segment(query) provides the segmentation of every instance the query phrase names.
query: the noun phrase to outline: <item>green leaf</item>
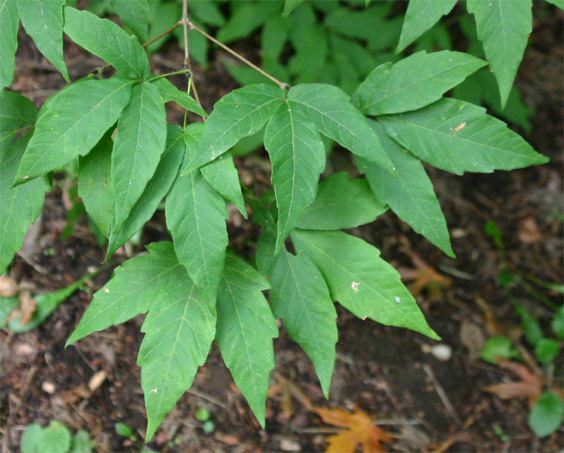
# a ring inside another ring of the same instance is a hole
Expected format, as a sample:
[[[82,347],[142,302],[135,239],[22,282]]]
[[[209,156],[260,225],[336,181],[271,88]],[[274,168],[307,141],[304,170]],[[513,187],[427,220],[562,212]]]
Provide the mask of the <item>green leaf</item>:
[[[248,86],[235,90],[224,96],[215,104],[213,112],[209,115],[199,149],[190,160],[187,166],[181,171],[184,176],[191,170],[207,163],[218,157],[238,142],[241,138],[252,135],[260,130],[282,103],[284,98],[284,92],[277,87],[263,84]]]
[[[117,70],[122,72],[130,78],[144,80],[149,76],[150,72],[149,62],[145,51],[136,37],[129,35],[117,24],[107,19],[102,19],[88,11],[80,11],[70,7],[65,7],[65,17],[64,32],[75,42],[90,52],[98,56],[113,66]]]
[[[164,243],[152,244],[147,247],[151,253],[147,255],[141,255],[127,261],[116,269],[114,277],[100,290],[96,292],[92,301],[75,330],[67,341],[67,345],[79,340],[94,332],[103,330],[113,325],[125,322],[139,314],[146,313],[160,295],[165,296],[171,288],[170,283],[179,275],[186,275],[173,252],[168,252],[172,247],[171,243]]]
[[[22,436],[20,446],[22,453],[40,453],[38,449],[38,441],[43,429],[39,424],[34,423],[28,425]]]
[[[449,14],[457,2],[457,0],[410,0],[407,9],[396,53],[403,51],[408,46],[439,21],[442,16]]]
[[[264,1],[256,2],[231,2],[232,12],[228,21],[219,31],[216,38],[223,43],[228,43],[237,39],[249,36],[252,32],[265,22],[266,19],[275,13],[280,11],[281,7],[280,2]]]
[[[372,192],[367,181],[362,179],[349,179],[347,172],[342,172],[332,175],[320,184],[317,196],[314,202],[307,207],[298,225],[299,229],[318,230],[334,230],[352,228],[371,222],[387,210],[386,206],[378,201]],[[382,171],[381,172],[394,181],[396,179]],[[375,168],[382,169],[374,164],[369,164]]]
[[[488,338],[481,351],[481,356],[484,361],[496,365],[498,364],[498,358],[507,359],[507,360],[518,357],[519,354],[508,337],[500,336]]]
[[[122,422],[117,422],[115,425],[115,430],[117,434],[123,437],[127,437],[131,439],[135,439],[136,435],[135,434],[131,427],[126,424]]]
[[[235,206],[245,219],[247,218],[247,213],[245,204],[241,190],[240,182],[237,170],[234,164],[233,158],[230,153],[225,153],[217,159],[209,163],[204,166],[200,167],[200,171],[208,183],[227,200],[235,205]]]
[[[175,271],[153,268],[153,272],[161,275],[165,272],[169,274],[168,283],[162,287],[160,283],[151,291],[152,299],[149,303],[150,309],[141,329],[145,334],[139,353],[137,362],[142,368],[141,377],[147,411],[148,424],[145,442],[149,442],[161,422],[183,394],[190,388],[198,368],[204,364],[215,335],[216,320],[204,298],[196,286],[189,278],[182,266],[178,265],[172,243],[158,243],[148,247],[155,259],[164,264],[176,261]]]
[[[236,256],[227,255],[217,301],[217,339],[223,359],[230,370],[237,386],[245,397],[263,429],[265,422],[265,404],[269,381],[269,373],[274,367],[274,355],[272,339],[278,336],[278,328],[267,301],[261,291],[270,287],[267,281],[252,267]]]
[[[35,130],[20,164],[14,184],[19,184],[62,167],[78,156],[87,154],[99,141],[107,130],[115,123],[130,99],[130,81],[115,77],[110,79],[102,80],[91,79],[70,85],[61,91],[44,106],[36,124]]]
[[[37,447],[38,451],[48,451],[51,453],[67,453],[70,447],[71,437],[69,429],[65,425],[53,419],[50,423],[49,427],[42,429],[37,441]]]
[[[428,54],[424,51],[416,53],[394,64],[389,62],[379,66],[370,73],[366,79],[358,88],[353,96],[352,101],[362,113],[369,115],[377,115],[400,113],[419,109],[439,100],[446,92],[462,82],[469,75],[486,65],[484,61],[464,53],[445,50]]]
[[[544,437],[549,435],[556,431],[562,423],[563,413],[563,401],[558,395],[550,392],[544,392],[540,397],[529,415],[529,425],[538,437]]]
[[[91,453],[96,444],[91,441],[89,434],[83,430],[79,430],[73,437],[71,446],[70,453]]]
[[[97,227],[106,238],[109,236],[114,214],[114,199],[112,190],[111,165],[113,141],[111,137],[113,131],[109,131],[87,155],[79,158],[78,185],[78,194],[82,200],[89,216],[93,220]]]
[[[17,0],[17,5],[21,21],[26,31],[32,38],[37,47],[44,56],[60,71],[67,82],[69,78],[63,55],[63,7],[66,0],[38,0],[34,1],[24,0]]]
[[[466,171],[488,173],[496,169],[509,170],[548,162],[548,158],[538,153],[516,133],[507,128],[506,124],[486,114],[485,109],[466,102],[445,98],[429,106],[414,112],[379,118],[387,134],[422,160],[440,169],[460,175]]]
[[[319,268],[325,279],[333,298],[359,318],[370,318],[382,324],[403,327],[416,331],[435,339],[439,338],[427,324],[414,298],[401,282],[400,276],[392,266],[381,258],[379,250],[360,239],[339,231],[320,232],[316,231],[295,230],[291,236],[298,253],[306,253]]]
[[[560,348],[560,342],[556,340],[547,338],[542,338],[535,346],[535,354],[540,363],[545,365],[551,362],[558,355]]]
[[[29,139],[29,134],[12,144],[10,140],[0,140],[0,147],[0,275],[12,261],[13,256],[21,247],[26,233],[31,224],[35,222],[41,212],[44,203],[45,191],[49,189],[44,179],[38,179],[22,186],[11,188],[14,175]]]
[[[564,0],[546,0],[547,2],[552,4],[561,9],[564,10]]]
[[[529,35],[532,31],[532,0],[507,1],[503,0],[467,0],[467,8],[469,13],[474,14],[477,27],[478,38],[482,41],[487,59],[490,64],[498,83],[502,108],[505,106],[519,65],[523,57]]]
[[[298,103],[286,102],[277,111],[267,125],[265,132],[265,147],[269,154],[272,165],[272,183],[274,188],[278,210],[278,220],[276,248],[276,253],[279,251],[288,235],[297,225],[306,207],[315,199],[319,178],[325,167],[326,156],[324,146],[314,124],[310,120]]]
[[[394,172],[393,166],[374,131],[368,125],[365,118],[355,107],[350,104],[348,95],[337,87],[323,84],[304,84],[293,87],[289,92],[288,99],[304,107],[310,118],[315,124],[320,132],[349,150],[354,154],[362,157],[381,166],[386,170],[393,174]]]
[[[4,328],[7,324],[7,320],[13,310],[19,306],[18,296],[9,296],[11,297],[0,296],[0,328]]]
[[[555,314],[551,324],[552,329],[555,335],[560,339],[564,339],[564,306],[561,306]]]
[[[33,124],[35,121],[37,115],[35,107],[31,101],[18,93],[7,91],[2,91],[0,94],[0,138],[7,132],[12,132]]]
[[[17,7],[17,3],[13,0],[0,0],[0,62],[0,90],[10,86],[13,81],[15,66],[15,56],[18,45],[17,37],[19,24],[19,15]]]
[[[371,122],[371,126],[375,130],[394,165],[398,174],[397,178],[392,177],[374,164],[357,157],[356,160],[359,171],[365,174],[375,196],[383,203],[389,205],[399,218],[410,225],[413,230],[425,237],[450,257],[455,257],[451,247],[450,238],[445,218],[434,191],[433,185],[419,159],[403,149],[386,135],[380,123]]]
[[[179,260],[186,269],[190,277],[202,291],[208,304],[215,311],[214,307],[221,275],[223,269],[228,238],[225,220],[228,216],[224,199],[205,179],[199,170],[194,170],[184,176],[179,176],[167,197],[165,210],[167,223],[172,235],[176,252]],[[189,127],[194,130],[195,126],[199,126],[193,135],[186,135],[185,139],[188,150],[188,155],[196,150],[198,145],[197,139],[201,131],[202,123],[195,123]]]
[[[181,17],[181,8],[179,2],[163,2],[151,1],[149,4],[149,19],[149,40],[153,39],[159,36],[174,25]],[[172,34],[165,34],[163,37],[155,41],[146,48],[150,55],[152,54],[161,48],[166,43],[168,39],[172,37]],[[191,46],[193,42],[189,41]]]
[[[287,16],[297,7],[305,0],[285,0],[284,8],[283,12],[283,16]]]
[[[150,83],[143,83],[133,87],[131,91],[131,99],[119,119],[112,156],[112,186],[114,198],[114,216],[112,230],[119,231],[137,201],[142,194],[148,182],[153,176],[165,149],[167,128],[165,107],[157,87]]]
[[[136,203],[119,231],[111,231],[110,234],[106,260],[120,247],[133,237],[153,215],[164,197],[165,197],[176,178],[185,153],[186,146],[183,139],[184,134],[180,126],[169,124],[168,128],[166,149],[162,157],[152,178],[147,184],[143,193]]]
[[[169,102],[173,101],[182,107],[203,117],[207,117],[207,113],[189,94],[178,89],[166,78],[161,78],[152,82],[159,90],[164,102]]]
[[[328,397],[331,379],[335,361],[335,345],[338,339],[336,320],[337,314],[326,283],[322,274],[310,258],[304,252],[295,256],[283,249],[276,258],[268,273],[272,288],[270,292],[270,301],[275,318],[282,318],[285,327],[292,339],[302,347],[311,359],[321,383],[324,394]]]
[[[110,4],[115,13],[119,16],[123,23],[127,26],[144,42],[148,41],[148,23],[149,9],[148,0],[110,0]]]

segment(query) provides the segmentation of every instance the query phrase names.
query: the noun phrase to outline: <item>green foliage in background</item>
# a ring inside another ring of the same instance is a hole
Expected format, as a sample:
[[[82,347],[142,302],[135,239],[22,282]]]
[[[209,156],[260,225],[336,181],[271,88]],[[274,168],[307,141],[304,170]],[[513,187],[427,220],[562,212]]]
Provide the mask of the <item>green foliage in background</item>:
[[[145,313],[144,338],[138,355],[148,419],[146,442],[190,385],[216,339],[227,367],[263,427],[269,375],[274,366],[273,339],[278,336],[278,318],[312,359],[325,394],[329,393],[337,339],[335,300],[357,317],[416,331],[438,339],[396,271],[374,246],[342,230],[370,223],[388,208],[448,255],[454,256],[445,220],[423,163],[457,174],[521,168],[549,161],[503,123],[467,100],[443,97],[488,64],[498,85],[500,110],[509,102],[513,81],[532,26],[531,1],[511,0],[495,4],[474,0],[465,3],[473,17],[486,60],[448,49],[435,52],[434,42],[448,42],[448,35],[438,32],[404,58],[391,52],[397,44],[401,52],[452,9],[454,1],[435,9],[429,0],[411,0],[405,17],[393,14],[393,2],[338,1],[190,2],[191,27],[188,38],[191,55],[206,68],[210,44],[203,32],[214,29],[218,40],[228,44],[260,30],[262,63],[270,78],[232,65],[231,70],[238,80],[249,84],[220,98],[205,123],[167,124],[165,102],[173,101],[203,117],[208,116],[197,101],[150,71],[150,57],[164,41],[149,42],[181,20],[181,3],[140,0],[91,2],[88,11],[78,11],[72,2],[51,1],[47,17],[19,2],[0,0],[0,60],[0,190],[0,270],[4,270],[20,247],[27,228],[39,215],[51,172],[78,160],[78,192],[91,219],[108,242],[108,257],[134,236],[166,198],[165,217],[172,241],[148,244],[147,251],[123,263],[93,300],[68,343]],[[37,115],[29,99],[7,90],[13,81],[19,19],[44,56],[67,78],[62,49],[62,34],[114,67],[110,76],[101,70],[74,81],[48,99]],[[272,164],[273,203],[243,189],[229,149],[254,136],[263,143]],[[254,267],[229,248],[227,202],[262,226]],[[319,184],[326,165],[327,138],[351,153],[363,178],[336,174]],[[100,16],[116,12],[124,26]],[[486,88],[473,96],[480,101],[491,94]],[[170,31],[183,40],[182,26]]]

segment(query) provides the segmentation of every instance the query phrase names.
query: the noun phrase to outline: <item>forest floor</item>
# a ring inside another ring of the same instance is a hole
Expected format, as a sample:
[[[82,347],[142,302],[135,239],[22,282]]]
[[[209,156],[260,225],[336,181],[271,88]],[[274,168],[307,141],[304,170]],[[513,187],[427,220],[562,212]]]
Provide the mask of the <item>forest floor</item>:
[[[559,451],[564,447],[562,427],[551,436],[538,439],[527,425],[529,409],[526,398],[503,399],[483,389],[498,383],[520,380],[513,372],[480,360],[480,348],[488,337],[498,334],[512,336],[526,354],[527,348],[515,309],[498,279],[502,259],[493,239],[484,232],[485,222],[494,221],[501,230],[508,268],[521,275],[531,274],[547,282],[562,283],[563,267],[563,74],[562,13],[536,24],[516,82],[527,106],[534,110],[531,135],[526,138],[536,150],[552,159],[549,164],[517,171],[456,176],[428,168],[451,231],[456,260],[447,257],[388,212],[373,223],[351,231],[379,248],[385,258],[404,274],[431,327],[440,335],[450,357],[437,355],[437,343],[413,332],[358,319],[339,307],[337,357],[329,400],[324,399],[311,362],[283,329],[275,343],[276,367],[273,371],[266,415],[266,429],[262,431],[234,383],[215,344],[206,365],[200,369],[191,390],[183,396],[146,448],[155,451],[324,451],[328,438],[344,430],[323,422],[315,408],[366,411],[389,437],[385,447],[391,451],[455,451],[514,452]],[[43,325],[28,333],[15,335],[6,330],[0,331],[2,451],[16,451],[25,426],[34,422],[46,425],[54,418],[74,430],[85,429],[96,443],[96,451],[142,451],[146,420],[136,356],[143,336],[140,332],[142,317],[90,336],[69,347],[63,347],[95,292],[112,276],[107,270],[63,303]],[[51,291],[67,285],[101,265],[105,252],[97,243],[84,216],[79,219],[70,238],[61,238],[73,200],[68,197],[70,180],[63,173],[55,178],[58,186],[47,198],[41,219],[26,242],[27,254],[16,257],[9,275],[19,282],[29,282],[42,291]],[[16,84],[11,88],[33,99],[38,107],[62,85],[62,79],[22,35],[17,60]],[[207,111],[220,96],[236,87],[217,56],[206,75],[197,69],[196,80]],[[270,181],[268,160],[264,151],[235,161],[245,184],[259,191]],[[230,245],[249,257],[259,230],[233,214],[229,220]],[[518,285],[510,289],[518,302],[528,309],[548,333],[552,311]],[[72,79],[85,75],[101,63],[69,42],[67,62]],[[168,72],[181,67],[182,56],[174,45],[166,45],[159,54],[153,71]],[[168,239],[161,211],[144,230],[137,252],[148,242]],[[208,434],[194,414],[203,408],[210,412],[215,428]],[[532,360],[522,363],[533,379],[542,380],[546,371]],[[137,435],[136,441],[116,434],[115,422],[127,423]],[[328,171],[349,159],[337,150],[332,156]],[[559,305],[562,296],[537,286],[540,294]],[[562,387],[562,359],[558,358],[552,380]],[[181,110],[170,112],[170,121],[181,119]],[[123,249],[118,259],[126,260]]]

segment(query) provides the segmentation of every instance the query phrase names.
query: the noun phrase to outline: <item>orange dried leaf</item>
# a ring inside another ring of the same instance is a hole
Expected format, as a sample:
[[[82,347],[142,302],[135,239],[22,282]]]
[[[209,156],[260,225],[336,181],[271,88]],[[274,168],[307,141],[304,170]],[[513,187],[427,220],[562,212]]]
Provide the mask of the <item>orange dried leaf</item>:
[[[349,429],[345,432],[332,436],[327,439],[328,445],[327,453],[348,452],[354,452],[359,443],[363,445],[363,451],[368,452],[382,452],[386,450],[381,446],[381,442],[391,443],[391,439],[387,433],[374,424],[374,420],[365,412],[358,408],[352,413],[339,409],[331,409],[315,408],[315,410],[325,423]]]
[[[452,286],[452,280],[438,272],[415,253],[410,251],[408,252],[416,269],[398,268],[403,281],[414,281],[411,287],[411,291],[414,296],[419,295],[423,290],[427,290],[430,299],[442,299],[442,290]]]
[[[544,378],[532,373],[525,365],[507,360],[499,359],[500,366],[511,371],[520,378],[520,381],[503,383],[492,385],[482,389],[495,395],[502,399],[520,398],[524,397],[528,398],[529,406],[533,407],[542,393],[544,382]]]

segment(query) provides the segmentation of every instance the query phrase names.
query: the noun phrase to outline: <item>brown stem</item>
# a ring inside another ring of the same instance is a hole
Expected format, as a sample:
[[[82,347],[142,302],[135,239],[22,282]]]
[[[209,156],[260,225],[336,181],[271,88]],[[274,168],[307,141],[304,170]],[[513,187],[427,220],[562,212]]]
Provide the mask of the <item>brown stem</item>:
[[[197,31],[208,39],[213,42],[232,55],[254,69],[278,85],[281,89],[287,89],[288,85],[285,83],[280,81],[274,77],[267,73],[259,67],[254,64],[244,57],[236,52],[213,37],[197,26],[193,22],[189,21],[188,22],[189,27]]]
[[[171,27],[165,31],[142,45],[145,48],[151,44],[165,36],[170,33],[179,26],[183,24],[183,20],[180,20]]]

